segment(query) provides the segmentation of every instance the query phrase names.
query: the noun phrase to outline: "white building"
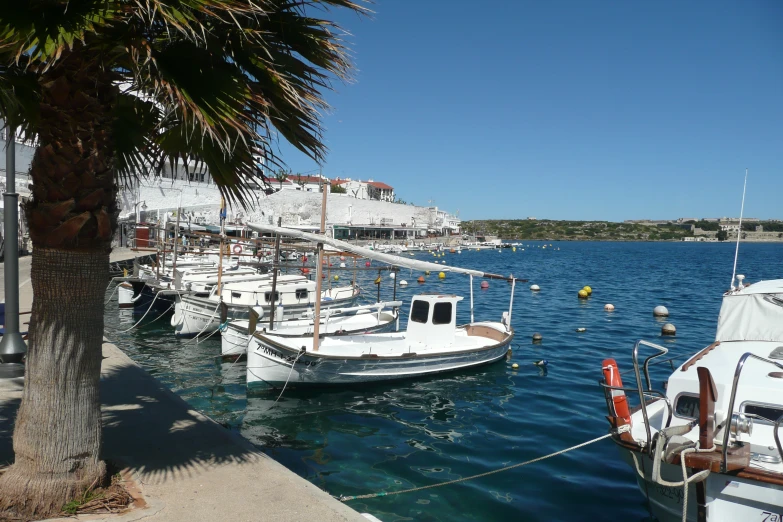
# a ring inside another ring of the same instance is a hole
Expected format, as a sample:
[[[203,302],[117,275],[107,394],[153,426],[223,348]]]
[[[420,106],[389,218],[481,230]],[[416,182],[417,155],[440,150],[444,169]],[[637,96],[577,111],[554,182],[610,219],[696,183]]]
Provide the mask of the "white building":
[[[389,202],[394,202],[395,198],[394,189],[390,185],[370,179],[365,181],[348,178],[342,179],[339,178],[332,180],[332,185],[339,186],[345,189],[348,195],[357,199],[372,199]]]

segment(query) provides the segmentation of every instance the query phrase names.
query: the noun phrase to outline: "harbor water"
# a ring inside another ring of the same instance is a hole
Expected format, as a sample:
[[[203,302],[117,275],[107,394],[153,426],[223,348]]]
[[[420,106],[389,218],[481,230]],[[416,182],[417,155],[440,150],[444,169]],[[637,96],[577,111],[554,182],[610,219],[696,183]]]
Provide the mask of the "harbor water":
[[[277,402],[279,391],[245,388],[245,362],[222,362],[218,335],[201,342],[176,338],[166,316],[123,334],[139,317],[117,310],[116,299],[106,307],[106,335],[133,359],[198,410],[251,441],[258,448],[331,495],[362,495],[421,487],[488,472],[566,448],[607,433],[606,406],[599,384],[602,359],[614,356],[623,371],[631,369],[631,351],[636,340],[643,339],[667,346],[675,365],[713,341],[722,294],[731,282],[734,243],[523,242],[516,250],[465,251],[436,258],[427,253],[417,252],[415,258],[530,279],[516,285],[512,324],[516,331],[511,358],[490,366],[418,380],[344,388],[309,390],[287,389]],[[609,439],[535,464],[460,483],[402,494],[348,502],[357,511],[368,512],[385,521],[545,521],[652,520],[630,468],[620,461],[617,449]],[[411,295],[422,292],[454,293],[466,297],[459,305],[458,322],[470,321],[468,277],[449,274],[441,281],[433,271],[422,285],[415,281],[421,274],[402,269],[397,277],[410,283],[396,292],[408,309]],[[783,277],[783,244],[741,244],[737,269],[750,282]],[[474,281],[475,318],[499,321],[509,305],[510,284],[492,280],[487,290]],[[654,386],[661,391],[671,368],[668,363],[651,367]],[[375,300],[374,271],[359,276],[366,298]],[[392,299],[391,280],[385,273],[380,298]],[[672,322],[678,331],[675,337],[661,337],[662,323]],[[667,307],[671,315],[665,319],[653,318],[652,309],[659,304]],[[590,299],[579,299],[576,292],[587,284],[594,290]],[[544,337],[537,345],[530,340],[536,331]],[[532,363],[541,359],[549,361],[545,370]],[[341,272],[341,284],[350,280],[350,273]],[[613,312],[603,311],[607,302],[616,306]],[[632,373],[626,373],[625,384],[633,384]],[[535,282],[541,292],[528,290]]]

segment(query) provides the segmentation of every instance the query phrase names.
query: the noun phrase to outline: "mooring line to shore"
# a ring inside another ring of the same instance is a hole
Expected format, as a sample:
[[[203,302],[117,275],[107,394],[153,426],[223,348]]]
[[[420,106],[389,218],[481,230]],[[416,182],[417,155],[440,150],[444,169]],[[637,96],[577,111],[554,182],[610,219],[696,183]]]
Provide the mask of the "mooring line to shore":
[[[538,462],[584,447],[610,437],[612,433],[608,433],[602,436],[579,444],[553,453],[520,463],[475,475],[470,476],[430,485],[407,489],[398,491],[374,493],[361,495],[335,497],[338,501],[345,502],[360,499],[366,499],[396,495],[429,489],[463,482],[491,475]]]

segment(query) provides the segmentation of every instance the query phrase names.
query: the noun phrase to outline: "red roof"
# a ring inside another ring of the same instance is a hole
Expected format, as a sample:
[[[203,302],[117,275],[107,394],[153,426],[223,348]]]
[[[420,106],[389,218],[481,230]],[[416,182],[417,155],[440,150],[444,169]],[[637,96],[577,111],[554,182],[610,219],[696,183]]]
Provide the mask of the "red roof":
[[[340,185],[346,183],[348,183],[348,180],[334,179],[335,180],[331,180],[331,184],[334,185]]]
[[[368,182],[368,185],[370,185],[379,189],[386,190],[393,190],[393,187],[390,186],[386,184],[385,183],[372,181],[373,182]]]
[[[301,182],[308,183],[319,183],[329,181],[324,178],[316,177],[318,176],[300,175],[288,175],[288,179],[295,183]]]

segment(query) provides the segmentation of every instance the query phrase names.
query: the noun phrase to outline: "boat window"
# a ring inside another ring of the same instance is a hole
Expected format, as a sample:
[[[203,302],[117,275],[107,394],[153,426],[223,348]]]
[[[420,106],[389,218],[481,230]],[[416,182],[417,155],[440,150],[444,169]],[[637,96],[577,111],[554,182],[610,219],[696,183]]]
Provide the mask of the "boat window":
[[[452,311],[453,307],[451,302],[445,302],[441,303],[436,303],[434,306],[433,317],[432,324],[450,324],[452,317]]]
[[[272,292],[266,292],[265,295],[265,302],[269,303],[272,302]],[[274,301],[279,301],[280,296],[279,292],[276,291],[274,294]]]
[[[232,290],[231,294],[232,298],[241,298],[241,293],[239,292],[233,292]]]
[[[699,397],[692,395],[685,395],[683,394],[678,397],[675,404],[675,415],[682,418],[695,419],[699,419]]]
[[[429,302],[420,300],[413,301],[410,317],[410,321],[421,323],[426,323],[428,318],[429,310]]]
[[[771,406],[755,404],[745,404],[741,410],[746,414],[754,415],[759,417],[754,417],[754,422],[759,421],[763,423],[773,423],[783,415],[783,407],[779,406]]]
[[[296,290],[295,294],[297,299],[304,299],[308,298],[308,290],[306,289],[296,289]]]

